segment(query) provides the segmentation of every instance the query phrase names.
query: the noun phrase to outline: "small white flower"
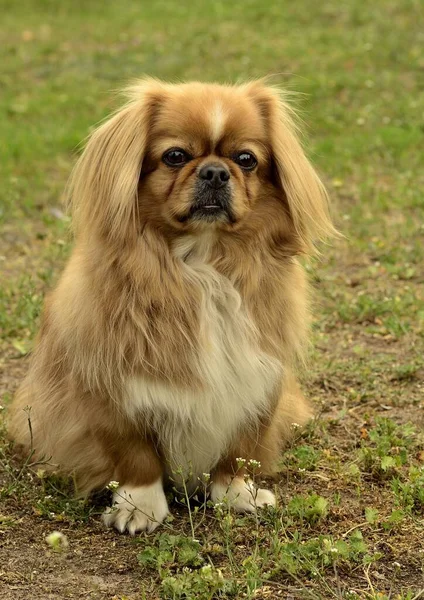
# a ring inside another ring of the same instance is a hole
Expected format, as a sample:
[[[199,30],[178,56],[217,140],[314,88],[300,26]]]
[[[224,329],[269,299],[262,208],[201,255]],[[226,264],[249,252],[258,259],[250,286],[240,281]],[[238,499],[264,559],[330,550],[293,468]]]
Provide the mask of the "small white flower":
[[[112,480],[106,486],[107,489],[111,491],[115,491],[117,490],[119,486],[119,482]]]
[[[62,532],[58,531],[54,531],[48,535],[47,535],[45,539],[48,545],[55,551],[60,551],[66,549],[69,545],[68,539]]]

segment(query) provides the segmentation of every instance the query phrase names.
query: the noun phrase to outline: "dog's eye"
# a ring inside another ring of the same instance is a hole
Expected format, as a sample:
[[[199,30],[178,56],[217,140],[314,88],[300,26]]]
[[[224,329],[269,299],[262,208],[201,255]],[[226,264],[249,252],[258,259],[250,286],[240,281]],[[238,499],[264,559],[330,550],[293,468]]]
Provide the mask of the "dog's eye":
[[[257,160],[253,153],[246,151],[242,151],[235,155],[233,159],[242,169],[249,171],[255,168],[257,164]]]
[[[163,162],[167,165],[173,167],[180,167],[184,165],[191,160],[191,156],[187,152],[180,148],[171,148],[164,153],[162,157]]]

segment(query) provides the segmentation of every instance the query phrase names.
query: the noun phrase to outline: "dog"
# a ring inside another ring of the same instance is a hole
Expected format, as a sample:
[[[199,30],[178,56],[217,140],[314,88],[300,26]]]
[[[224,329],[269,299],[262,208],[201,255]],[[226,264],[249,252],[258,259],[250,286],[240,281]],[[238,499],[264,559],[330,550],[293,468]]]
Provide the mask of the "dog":
[[[93,132],[74,170],[67,189],[75,236],[75,248],[54,291],[48,296],[29,371],[11,405],[9,431],[16,444],[62,472],[72,474],[81,495],[116,482],[112,505],[103,515],[104,522],[122,532],[153,531],[169,514],[164,486],[171,480],[192,490],[203,476],[209,477],[208,492],[213,503],[227,499],[236,511],[253,511],[276,502],[272,491],[257,488],[248,475],[249,461],[253,461],[261,475],[271,473],[294,424],[304,425],[312,414],[295,376],[307,345],[309,316],[307,281],[298,257],[314,253],[318,242],[334,233],[326,190],[301,148],[295,114],[284,93],[260,80],[237,85],[192,83],[172,84],[144,78],[127,89],[127,103]]]

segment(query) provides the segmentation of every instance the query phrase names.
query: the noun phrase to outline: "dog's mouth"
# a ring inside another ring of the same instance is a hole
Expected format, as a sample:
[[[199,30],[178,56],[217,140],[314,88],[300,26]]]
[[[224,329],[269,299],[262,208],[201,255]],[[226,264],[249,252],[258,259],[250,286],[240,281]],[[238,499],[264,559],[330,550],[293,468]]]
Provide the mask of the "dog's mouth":
[[[230,195],[227,191],[221,190],[212,191],[203,189],[201,193],[196,195],[192,204],[188,212],[178,217],[179,222],[183,223],[192,220],[211,222],[221,221],[234,223],[236,220],[231,207]]]
[[[193,205],[190,210],[190,216],[193,218],[210,219],[212,220],[218,218],[225,217],[228,213],[228,207],[222,203],[218,201],[212,202],[205,203],[200,202]]]
[[[236,220],[230,208],[219,203],[211,204],[204,204],[200,203],[192,205],[188,213],[179,216],[178,218],[179,222],[183,223],[192,220],[200,220],[208,222],[224,221],[234,223]]]

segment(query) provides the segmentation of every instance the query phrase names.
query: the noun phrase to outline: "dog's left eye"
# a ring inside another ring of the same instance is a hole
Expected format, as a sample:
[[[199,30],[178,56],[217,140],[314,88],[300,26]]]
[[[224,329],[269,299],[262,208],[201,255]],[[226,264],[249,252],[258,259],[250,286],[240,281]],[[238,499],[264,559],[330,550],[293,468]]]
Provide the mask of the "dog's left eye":
[[[242,169],[247,170],[253,170],[257,164],[257,160],[253,153],[247,151],[243,151],[236,154],[233,158],[234,162],[236,162]]]
[[[191,156],[187,152],[180,148],[172,148],[163,153],[162,159],[165,164],[169,166],[176,167],[180,167],[184,165],[191,160]]]

